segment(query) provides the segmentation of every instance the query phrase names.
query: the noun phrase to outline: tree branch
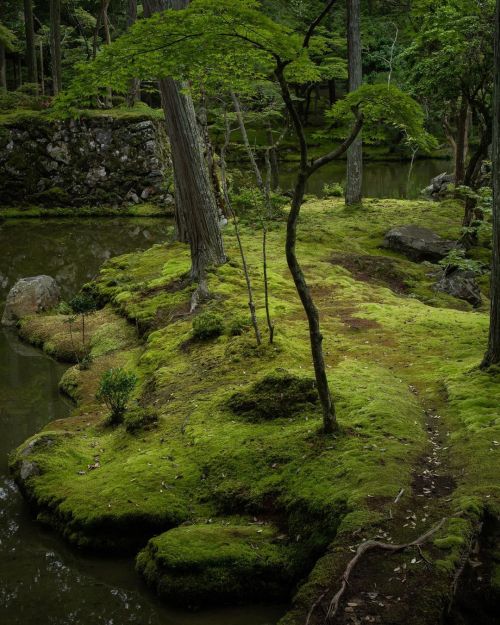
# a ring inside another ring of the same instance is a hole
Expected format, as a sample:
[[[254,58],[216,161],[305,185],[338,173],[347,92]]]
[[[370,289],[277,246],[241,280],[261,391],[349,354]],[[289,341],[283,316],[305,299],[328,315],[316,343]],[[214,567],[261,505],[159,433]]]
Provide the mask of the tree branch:
[[[363,113],[356,108],[352,110],[356,117],[356,122],[352,129],[350,136],[337,148],[329,153],[313,161],[308,168],[309,176],[323,166],[338,158],[347,151],[347,150],[354,141],[361,130],[364,120]]]
[[[333,7],[336,1],[337,0],[329,0],[328,4],[310,25],[304,39],[303,46],[305,48],[309,47],[310,40],[314,33],[316,29],[320,24]]]

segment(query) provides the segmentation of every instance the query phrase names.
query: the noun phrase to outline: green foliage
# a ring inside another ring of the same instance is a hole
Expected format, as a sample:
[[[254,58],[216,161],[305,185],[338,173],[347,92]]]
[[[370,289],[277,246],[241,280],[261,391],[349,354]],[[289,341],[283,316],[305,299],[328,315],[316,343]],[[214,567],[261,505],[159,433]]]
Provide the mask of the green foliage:
[[[322,136],[341,138],[346,136],[349,128],[353,127],[353,110],[359,111],[363,116],[363,140],[368,143],[377,143],[388,140],[391,132],[397,132],[402,136],[405,143],[411,147],[416,147],[427,152],[436,146],[436,141],[424,128],[424,113],[419,104],[411,97],[396,87],[385,84],[377,84],[373,85],[365,84],[338,101],[326,114],[327,118],[332,122],[333,126],[329,132],[321,133]]]
[[[104,402],[110,411],[110,424],[122,423],[128,400],[137,382],[137,378],[136,374],[132,372],[128,372],[121,368],[107,370],[102,376],[96,396],[96,400]]]
[[[251,327],[251,320],[247,317],[240,316],[242,317],[237,317],[231,320],[229,328],[229,334],[232,336],[241,336],[245,332]]]
[[[446,268],[454,268],[471,271],[479,274],[482,270],[482,264],[479,262],[466,256],[466,251],[462,248],[456,247],[449,252],[446,257],[440,260],[438,264]]]
[[[243,187],[237,191],[231,194],[231,202],[238,215],[244,218],[248,217],[253,218],[261,216],[264,210],[262,194],[257,187]],[[290,202],[289,198],[281,194],[272,192],[270,196],[272,214],[270,218],[278,218],[283,217],[283,210]]]
[[[323,197],[344,197],[344,190],[341,184],[337,182],[332,183],[325,183],[323,187]]]
[[[24,86],[15,91],[7,91],[0,88],[0,112],[5,111],[12,111],[16,109],[27,110],[41,110],[46,108],[48,100],[44,97],[38,96],[33,93],[33,85],[28,85],[28,87]]]
[[[224,318],[219,314],[212,311],[206,311],[201,313],[193,319],[192,325],[193,331],[193,337],[198,340],[205,340],[218,337],[224,333]]]
[[[93,312],[97,309],[97,303],[95,298],[92,293],[81,292],[73,297],[69,302],[69,306],[70,306],[73,312],[82,315],[87,315]]]

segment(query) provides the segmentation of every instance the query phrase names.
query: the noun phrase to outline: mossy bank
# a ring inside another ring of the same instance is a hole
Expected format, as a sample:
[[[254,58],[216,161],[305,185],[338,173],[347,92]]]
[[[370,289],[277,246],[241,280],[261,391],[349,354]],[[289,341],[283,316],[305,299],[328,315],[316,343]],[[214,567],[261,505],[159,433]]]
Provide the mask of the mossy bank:
[[[211,311],[222,317],[222,327],[208,336],[195,335],[189,310],[192,288],[184,278],[190,264],[186,248],[179,244],[167,244],[110,260],[92,287],[106,306],[89,320],[90,369],[69,368],[60,386],[79,402],[72,417],[53,422],[12,454],[11,465],[17,480],[40,517],[76,545],[103,551],[138,551],[138,569],[159,594],[190,606],[252,599],[297,597],[283,624],[303,623],[311,605],[334,585],[360,540],[384,533],[397,542],[409,542],[444,517],[445,525],[425,549],[430,565],[410,552],[383,558],[367,582],[371,587],[404,563],[411,591],[421,593],[419,602],[389,602],[386,622],[435,623],[452,595],[453,580],[481,516],[500,516],[499,376],[477,370],[485,346],[488,326],[487,307],[474,311],[469,304],[432,289],[434,267],[415,263],[381,248],[385,231],[406,222],[431,227],[446,238],[458,238],[462,207],[455,202],[368,200],[358,209],[345,210],[342,201],[309,201],[304,207],[299,228],[299,253],[321,315],[326,362],[338,412],[340,433],[326,437],[321,433],[321,414],[315,399],[306,322],[284,259],[284,223],[275,222],[268,233],[270,306],[276,329],[274,345],[256,346],[247,317],[247,297],[236,242],[229,226],[225,234],[229,262],[208,274],[211,297],[195,315]],[[131,405],[135,427],[106,425],[107,410],[94,398],[103,371],[118,366],[133,370],[139,379]],[[71,358],[71,341],[65,315],[52,314],[23,320],[21,335],[57,357]],[[436,431],[444,440],[435,472],[450,488],[437,496],[428,496],[415,479],[430,452],[429,418],[439,421]],[[264,326],[261,241],[251,224],[241,224],[262,330]],[[354,270],[356,258],[363,259],[363,272]]]

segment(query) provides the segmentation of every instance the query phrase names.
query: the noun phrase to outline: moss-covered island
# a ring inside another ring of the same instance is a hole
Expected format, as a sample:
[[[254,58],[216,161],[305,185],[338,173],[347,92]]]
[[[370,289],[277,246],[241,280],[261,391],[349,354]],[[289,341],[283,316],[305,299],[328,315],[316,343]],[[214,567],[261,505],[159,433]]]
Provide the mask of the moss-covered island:
[[[307,201],[300,217],[298,248],[321,317],[326,362],[338,412],[339,432],[325,437],[313,380],[307,324],[285,262],[283,221],[274,221],[268,233],[270,306],[276,329],[274,343],[256,346],[249,319],[244,277],[231,225],[224,232],[229,261],[209,274],[210,299],[190,314],[191,287],[184,278],[190,264],[187,248],[175,242],[107,261],[96,281],[84,288],[97,294],[102,308],[86,320],[92,359],[87,368],[75,366],[67,370],[59,386],[78,403],[71,418],[52,422],[12,453],[11,466],[17,481],[42,521],[54,527],[72,544],[101,552],[137,553],[137,570],[160,596],[186,606],[267,600],[292,602],[280,625],[323,623],[325,616],[313,608],[321,598],[331,598],[340,587],[341,576],[357,545],[369,537],[396,544],[411,542],[445,518],[443,525],[423,546],[392,553],[376,549],[362,560],[350,581],[337,621],[349,623],[352,611],[365,622],[435,625],[447,611],[473,540],[486,550],[500,512],[500,374],[481,372],[478,368],[487,340],[488,322],[487,305],[475,310],[466,302],[433,290],[435,266],[415,263],[381,247],[385,231],[407,222],[427,226],[446,238],[458,238],[462,208],[458,202],[365,200],[362,207],[346,209],[341,200]],[[75,362],[75,330],[66,315],[55,312],[22,320],[20,335],[56,358]],[[109,426],[107,409],[95,399],[102,373],[118,366],[134,372],[139,377],[123,425]],[[265,330],[261,243],[253,224],[240,225],[254,287],[261,329]],[[492,548],[482,573],[484,596],[499,600],[500,557]],[[193,332],[193,321],[208,312],[218,317],[208,333]],[[481,521],[491,534],[479,533]]]

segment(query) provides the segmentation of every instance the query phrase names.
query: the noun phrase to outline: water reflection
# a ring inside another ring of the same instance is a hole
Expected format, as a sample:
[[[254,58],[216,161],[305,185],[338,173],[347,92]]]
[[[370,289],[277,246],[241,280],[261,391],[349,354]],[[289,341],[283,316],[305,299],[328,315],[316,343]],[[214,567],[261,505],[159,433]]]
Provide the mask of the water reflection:
[[[217,610],[195,614],[172,610],[160,603],[141,583],[134,571],[132,560],[102,559],[85,556],[69,548],[53,533],[36,522],[7,472],[7,453],[51,420],[66,416],[71,408],[70,403],[58,394],[57,385],[64,367],[43,355],[40,351],[20,342],[14,332],[0,329],[0,624],[12,625],[273,625],[283,611],[280,607],[258,607]],[[85,282],[92,278],[106,258],[136,249],[142,249],[167,238],[171,225],[167,220],[112,220],[13,221],[0,225],[0,244],[2,251],[0,270],[0,312],[8,289],[20,277],[45,273],[54,276],[62,287],[64,296],[72,294]]]
[[[410,162],[365,162],[363,170],[363,197],[414,199],[420,197],[421,190],[429,185],[431,179],[444,171],[450,171],[450,162],[446,160],[436,159],[415,160],[410,173]],[[308,180],[307,192],[321,197],[325,183],[331,184],[337,182],[345,186],[346,166],[345,161],[334,161],[317,172]],[[292,188],[297,167],[296,163],[282,163],[280,167],[280,183],[283,190],[288,190]],[[235,176],[237,183],[243,186],[248,185],[249,180],[253,182],[252,172],[245,166],[241,171],[245,175]]]

